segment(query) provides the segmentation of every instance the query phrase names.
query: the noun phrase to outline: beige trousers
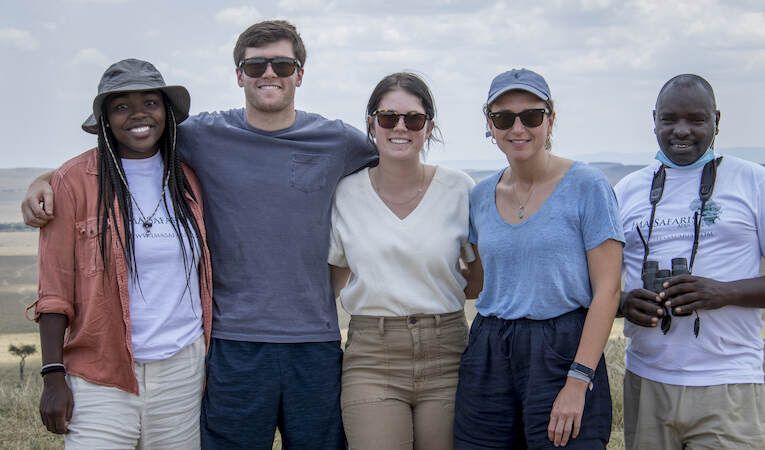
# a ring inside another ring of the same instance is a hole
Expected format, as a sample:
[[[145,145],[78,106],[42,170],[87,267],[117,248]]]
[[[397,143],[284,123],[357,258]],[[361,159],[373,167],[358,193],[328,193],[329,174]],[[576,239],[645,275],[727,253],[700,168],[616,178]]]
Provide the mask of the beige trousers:
[[[79,377],[67,375],[67,379],[73,394],[74,410],[65,439],[66,450],[83,449],[200,449],[199,420],[204,381],[204,365],[205,351],[204,336],[200,336],[196,341],[168,359],[145,364],[135,363],[135,369],[140,391],[138,396],[117,388],[93,384]]]
[[[627,371],[624,378],[624,427],[626,450],[658,449],[665,450],[736,449],[765,449],[765,384],[733,384],[709,386],[682,386],[665,384],[646,379]]]
[[[341,399],[343,422],[349,445],[352,450],[380,450],[407,449],[449,450],[453,448],[453,430],[454,404],[460,357],[467,344],[467,323],[463,311],[439,315],[417,315],[405,317],[387,317],[355,316],[351,318],[343,362]]]

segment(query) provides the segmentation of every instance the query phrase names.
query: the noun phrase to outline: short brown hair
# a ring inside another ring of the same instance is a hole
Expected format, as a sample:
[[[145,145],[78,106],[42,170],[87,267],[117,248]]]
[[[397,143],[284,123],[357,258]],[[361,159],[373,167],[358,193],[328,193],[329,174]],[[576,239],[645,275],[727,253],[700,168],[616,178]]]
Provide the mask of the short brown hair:
[[[233,53],[235,65],[239,65],[244,56],[246,48],[251,47],[259,47],[265,44],[276,42],[282,40],[288,40],[292,42],[293,50],[295,58],[299,60],[302,67],[305,63],[306,57],[306,51],[302,39],[294,26],[288,22],[283,20],[269,20],[254,24],[241,33],[235,45]]]

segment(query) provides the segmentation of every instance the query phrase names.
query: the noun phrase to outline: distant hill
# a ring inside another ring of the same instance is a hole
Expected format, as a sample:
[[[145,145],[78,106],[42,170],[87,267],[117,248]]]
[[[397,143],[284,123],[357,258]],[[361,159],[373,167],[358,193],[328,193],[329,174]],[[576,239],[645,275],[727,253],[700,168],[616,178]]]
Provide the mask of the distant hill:
[[[53,170],[46,168],[11,168],[9,169],[0,169],[0,224],[19,224],[22,220],[19,205],[25,194],[29,183],[40,174]],[[603,171],[611,184],[615,184],[626,175],[643,167],[652,162],[654,153],[633,153],[602,152],[598,153],[565,156],[578,160],[586,162]],[[440,164],[463,170],[477,181],[491,175],[508,163],[502,160],[481,161],[463,160],[432,161],[436,164]],[[728,154],[765,165],[765,148],[753,147],[737,147],[720,149],[722,153]]]
[[[625,165],[620,163],[604,162],[591,162],[589,164],[603,171],[610,183],[614,185],[626,175],[645,166],[643,165]],[[464,171],[476,181],[480,180],[497,172],[495,170],[488,170],[466,169]]]
[[[590,165],[599,168],[604,173],[611,184],[614,185],[628,174],[645,167],[645,165],[627,165],[619,163],[607,162],[591,162]]]

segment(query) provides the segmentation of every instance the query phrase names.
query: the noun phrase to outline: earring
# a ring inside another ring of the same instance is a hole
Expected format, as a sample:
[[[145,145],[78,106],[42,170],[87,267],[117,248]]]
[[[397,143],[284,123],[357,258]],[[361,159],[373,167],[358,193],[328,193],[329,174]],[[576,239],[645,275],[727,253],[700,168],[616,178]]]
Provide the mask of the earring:
[[[496,140],[492,135],[491,139],[491,143],[495,145],[497,144],[497,141]]]

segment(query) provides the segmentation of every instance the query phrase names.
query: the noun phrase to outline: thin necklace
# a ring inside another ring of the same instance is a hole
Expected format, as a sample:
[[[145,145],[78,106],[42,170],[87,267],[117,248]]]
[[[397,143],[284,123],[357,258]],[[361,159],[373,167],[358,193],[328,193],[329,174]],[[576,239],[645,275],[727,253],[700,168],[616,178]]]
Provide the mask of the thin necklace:
[[[407,204],[413,201],[419,197],[423,191],[425,178],[425,168],[421,164],[421,177],[419,186],[414,196],[407,200],[399,202],[391,200],[382,194],[378,188],[373,178],[375,177],[370,178],[371,183],[375,191],[378,195],[384,202],[399,206]]]
[[[131,191],[127,182],[120,169],[120,165],[118,164],[115,156],[106,138],[107,143],[107,147],[114,163],[117,168],[118,175],[125,186],[131,199],[132,203],[137,208],[142,220],[142,225],[146,232],[149,234],[153,224],[152,220],[155,215],[156,214],[165,194],[165,187],[169,180],[170,171],[169,170],[163,181],[159,199],[151,215],[147,218],[141,209],[137,201]]]
[[[516,189],[513,189],[513,193],[516,200],[519,204],[518,218],[523,221],[525,214],[525,206],[529,201],[533,193],[536,186],[536,180],[532,180],[531,186],[527,198],[525,202],[521,203],[517,195]],[[549,165],[551,157],[549,153],[548,155],[546,165],[542,177],[539,179],[543,179],[546,175]],[[516,181],[516,186],[517,188],[518,181]]]

